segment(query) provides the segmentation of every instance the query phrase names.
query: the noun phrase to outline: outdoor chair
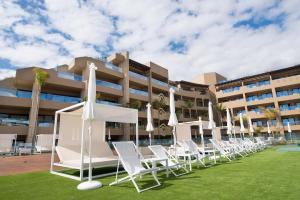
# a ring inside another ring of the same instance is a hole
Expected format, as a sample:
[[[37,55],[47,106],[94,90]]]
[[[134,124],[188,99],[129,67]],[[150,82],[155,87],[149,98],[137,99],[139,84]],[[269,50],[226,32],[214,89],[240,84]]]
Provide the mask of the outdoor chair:
[[[155,167],[150,168],[147,163],[148,162],[143,162],[143,158],[134,143],[130,141],[125,141],[127,142],[114,142],[112,143],[118,155],[118,162],[117,169],[116,178],[114,182],[110,183],[110,186],[116,185],[124,182],[131,181],[135,187],[138,192],[142,192],[159,186],[161,185],[156,176],[156,172],[160,169],[156,167]],[[155,185],[142,189],[141,190],[137,184],[136,179],[136,178],[140,177],[143,175],[151,173],[156,183]],[[126,172],[127,172],[128,176],[118,179],[119,169],[121,163],[123,167]],[[144,167],[143,163],[146,165]]]
[[[226,149],[222,148],[222,146],[214,139],[209,139],[213,146],[218,152],[219,150],[219,152],[221,156],[222,157],[226,158],[229,161],[231,161],[231,158],[235,156],[234,155],[232,152],[231,153],[229,149]]]
[[[163,146],[159,145],[151,145],[153,146],[148,146],[149,148],[155,156],[156,158],[161,159],[165,159],[161,161],[160,164],[169,170],[176,176],[180,176],[188,173],[188,171],[185,167],[185,163],[180,163],[178,159],[177,159],[168,152]],[[182,169],[186,172],[177,174],[174,170],[179,170]],[[164,161],[165,160],[167,161]]]

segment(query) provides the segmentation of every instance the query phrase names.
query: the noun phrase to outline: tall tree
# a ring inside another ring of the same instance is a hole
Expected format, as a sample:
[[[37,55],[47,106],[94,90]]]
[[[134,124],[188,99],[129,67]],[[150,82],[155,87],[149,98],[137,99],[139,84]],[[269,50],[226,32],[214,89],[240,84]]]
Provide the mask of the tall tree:
[[[217,103],[219,104],[216,104],[213,106],[218,115],[220,125],[222,126],[223,124],[223,114],[226,110],[225,106],[221,103]]]
[[[277,121],[276,126],[279,127],[279,113],[277,109],[273,108],[258,107],[262,110],[262,112],[263,114],[269,122],[269,125],[270,123],[271,127],[275,127],[273,123],[271,122],[276,119]],[[274,138],[274,133],[272,129],[271,128],[271,132]]]
[[[189,100],[185,100],[184,103],[184,108],[188,109],[189,113],[189,117],[191,118],[191,110],[194,106],[194,105],[193,101]]]
[[[36,132],[37,132],[38,119],[39,111],[40,95],[42,86],[44,85],[49,75],[48,74],[46,71],[40,68],[34,68],[33,71],[35,78],[33,85],[32,92],[32,102],[30,110],[29,119],[29,123],[28,134],[26,140],[27,143],[32,143],[32,145],[34,145]]]

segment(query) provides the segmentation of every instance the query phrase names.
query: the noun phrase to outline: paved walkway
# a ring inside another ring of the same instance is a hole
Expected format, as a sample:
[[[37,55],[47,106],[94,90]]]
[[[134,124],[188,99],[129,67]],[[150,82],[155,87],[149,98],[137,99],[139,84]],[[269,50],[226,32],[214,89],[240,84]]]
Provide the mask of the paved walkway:
[[[0,176],[10,175],[17,174],[32,172],[41,171],[46,171],[50,169],[50,166],[51,154],[42,154],[40,155],[17,156],[5,157],[0,157]]]

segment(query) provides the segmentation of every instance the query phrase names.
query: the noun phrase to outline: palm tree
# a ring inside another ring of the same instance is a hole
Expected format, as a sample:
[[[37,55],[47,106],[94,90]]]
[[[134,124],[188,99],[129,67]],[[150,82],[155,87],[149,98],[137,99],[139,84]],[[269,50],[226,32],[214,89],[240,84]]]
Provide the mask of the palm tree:
[[[191,119],[191,108],[195,107],[194,106],[194,104],[191,100],[187,100],[185,101],[184,102],[184,106],[183,107],[189,110],[189,115]]]
[[[156,110],[158,110],[158,134],[160,134],[160,130],[161,126],[160,122],[160,118],[163,113],[165,113],[165,110],[164,109],[166,105],[165,101],[165,97],[162,93],[160,94],[159,94],[157,99],[155,99],[152,103],[152,108]]]
[[[272,122],[272,120],[276,120],[275,119],[277,120],[277,125],[276,125],[278,128],[279,114],[279,113],[277,109],[273,108],[258,107],[262,110],[262,111],[264,115],[267,119],[269,123],[271,126],[272,127],[274,126]],[[274,133],[272,129],[271,132],[274,138]],[[278,130],[279,132],[279,129]]]
[[[222,127],[223,123],[222,117],[223,113],[227,110],[226,109],[222,103],[217,103],[219,104],[216,104],[213,106],[216,111],[217,112],[220,124]]]
[[[142,106],[142,105],[141,101],[137,100],[134,100],[129,103],[129,107],[135,109],[140,110]]]
[[[28,134],[26,140],[26,142],[30,143],[31,142],[33,146],[34,145],[36,132],[37,128],[38,119],[39,109],[40,95],[42,86],[44,85],[49,75],[48,74],[46,71],[40,68],[34,68],[33,71],[35,78],[33,85],[32,92],[32,103],[29,116],[29,123]]]
[[[261,134],[263,127],[261,126],[256,126],[258,127],[254,127],[254,133],[259,136]]]

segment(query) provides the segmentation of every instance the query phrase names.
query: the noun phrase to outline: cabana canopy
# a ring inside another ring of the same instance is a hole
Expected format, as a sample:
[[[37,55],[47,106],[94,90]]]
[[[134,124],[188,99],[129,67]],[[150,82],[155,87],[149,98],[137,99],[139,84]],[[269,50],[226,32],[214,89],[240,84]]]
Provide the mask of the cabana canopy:
[[[191,122],[186,122],[180,123],[176,126],[177,134],[178,141],[185,140],[191,140],[192,138],[191,130],[191,126],[199,126],[199,121],[189,121]],[[204,129],[209,129],[208,127],[209,123],[208,121],[202,121],[203,130]]]
[[[88,147],[88,139],[87,135],[88,130],[88,126],[82,118],[83,107],[86,102],[83,102],[78,104],[65,108],[56,112],[55,119],[53,141],[52,149],[51,172],[52,173],[79,180],[83,180],[83,169],[87,169]],[[94,111],[94,118],[91,124],[93,137],[92,144],[93,167],[104,167],[114,165],[117,163],[117,159],[113,154],[109,146],[105,140],[105,122],[132,123],[136,125],[136,143],[138,146],[138,110],[134,109],[95,103],[93,107]],[[80,169],[80,178],[71,177],[68,175],[53,171],[53,165],[76,169]],[[59,163],[54,163],[54,150],[56,150],[60,161]],[[58,134],[58,140],[56,148],[55,146],[55,138]],[[58,114],[60,120],[58,124]]]

